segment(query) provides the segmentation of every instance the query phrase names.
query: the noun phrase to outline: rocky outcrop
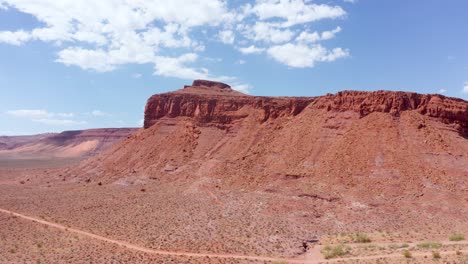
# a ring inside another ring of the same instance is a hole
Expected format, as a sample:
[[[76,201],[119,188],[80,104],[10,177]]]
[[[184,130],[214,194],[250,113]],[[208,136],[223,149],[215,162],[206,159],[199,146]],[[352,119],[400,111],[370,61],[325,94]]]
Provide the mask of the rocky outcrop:
[[[329,111],[352,111],[357,112],[363,117],[374,112],[381,112],[388,113],[394,116],[399,116],[401,112],[413,110],[423,115],[438,118],[443,122],[457,124],[459,130],[464,134],[468,127],[468,102],[461,99],[447,97],[440,95],[421,94],[406,92],[380,91],[373,92],[353,91],[344,91],[319,97],[269,97],[249,96],[232,90],[230,86],[222,83],[203,80],[195,80],[192,85],[178,91],[154,95],[146,103],[144,128],[152,126],[159,119],[163,117],[175,118],[179,116],[192,117],[201,123],[215,123],[226,124],[246,116],[245,112],[239,110],[246,106],[261,110],[263,114],[258,120],[264,123],[267,119],[288,116],[295,116],[308,106],[319,109],[325,109]]]
[[[389,113],[394,116],[399,116],[401,112],[406,111],[414,110],[424,115],[441,119],[444,123],[455,123],[465,128],[468,128],[468,102],[458,98],[454,98],[446,97],[441,95],[421,94],[406,92],[380,91],[371,92],[353,91],[343,91],[336,94],[330,94],[318,98],[314,105],[317,108],[324,108],[330,111],[352,111],[359,112],[362,117],[374,112],[382,112]]]
[[[172,118],[181,116],[194,118],[200,123],[210,123],[227,124],[237,119],[245,117],[246,113],[239,111],[244,107],[248,106],[262,111],[262,115],[258,118],[261,123],[271,118],[277,118],[283,116],[294,116],[298,114],[309,104],[314,100],[314,98],[300,97],[269,97],[249,96],[235,91],[225,84],[203,80],[195,80],[191,86],[185,86],[184,89],[168,93],[154,95],[148,99],[145,110],[145,115],[144,128],[152,126],[159,118],[166,117]]]

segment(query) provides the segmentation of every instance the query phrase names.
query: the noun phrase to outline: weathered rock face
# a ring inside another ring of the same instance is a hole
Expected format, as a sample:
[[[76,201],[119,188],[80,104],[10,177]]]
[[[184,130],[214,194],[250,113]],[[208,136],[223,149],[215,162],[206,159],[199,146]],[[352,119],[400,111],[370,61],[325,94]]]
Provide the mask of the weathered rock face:
[[[214,87],[222,89],[227,88],[231,88],[230,86],[224,83],[211,81],[207,80],[194,80],[193,84],[191,85],[194,87],[203,87],[201,86],[208,87]]]
[[[227,124],[235,120],[245,117],[248,114],[239,110],[247,106],[263,111],[258,121],[263,122],[271,118],[276,118],[282,116],[294,116],[300,113],[314,98],[297,97],[293,98],[285,98],[263,97],[250,96],[234,91],[228,85],[216,82],[212,82],[203,80],[195,80],[191,86],[186,86],[184,89],[168,93],[153,95],[148,101],[146,105],[144,127],[147,128],[151,126],[159,119],[163,117],[175,117],[182,116],[195,118],[200,123],[212,123]]]
[[[451,98],[440,95],[425,95],[407,92],[378,91],[374,92],[346,91],[319,97],[267,97],[249,96],[232,90],[228,84],[203,80],[195,80],[193,84],[175,92],[153,95],[146,103],[144,128],[152,126],[159,119],[163,117],[175,118],[179,116],[192,117],[201,123],[214,123],[227,124],[235,120],[245,117],[246,113],[240,110],[246,106],[263,111],[258,121],[263,122],[269,119],[287,116],[295,116],[308,106],[319,109],[326,109],[330,111],[349,111],[358,112],[362,117],[374,112],[389,113],[394,116],[399,116],[401,112],[414,110],[423,115],[439,118],[446,123],[454,123],[458,125],[458,129],[464,134],[468,128],[468,102],[457,98]]]
[[[374,112],[378,112],[389,113],[394,116],[398,116],[404,111],[414,110],[423,115],[437,118],[446,123],[454,123],[460,126],[459,129],[465,131],[468,127],[468,102],[458,98],[451,98],[440,95],[421,94],[406,92],[378,91],[374,92],[347,91],[343,91],[333,95],[330,94],[319,98],[315,104],[316,108],[324,108],[331,111],[353,111],[358,112],[362,117]]]

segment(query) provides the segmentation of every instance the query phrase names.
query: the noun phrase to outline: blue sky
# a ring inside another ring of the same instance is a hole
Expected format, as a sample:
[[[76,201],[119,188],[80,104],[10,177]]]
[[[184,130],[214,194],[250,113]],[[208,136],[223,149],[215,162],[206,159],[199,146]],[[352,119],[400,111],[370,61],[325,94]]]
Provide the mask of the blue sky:
[[[253,95],[278,96],[316,96],[348,89],[359,90],[402,90],[423,93],[437,93],[468,99],[468,1],[462,0],[378,0],[284,0],[230,1],[214,0],[130,1],[118,0],[82,1],[70,0],[0,0],[0,135],[29,134],[98,127],[140,127],[145,102],[150,95],[177,89],[197,78],[205,78],[223,81],[242,91]]]

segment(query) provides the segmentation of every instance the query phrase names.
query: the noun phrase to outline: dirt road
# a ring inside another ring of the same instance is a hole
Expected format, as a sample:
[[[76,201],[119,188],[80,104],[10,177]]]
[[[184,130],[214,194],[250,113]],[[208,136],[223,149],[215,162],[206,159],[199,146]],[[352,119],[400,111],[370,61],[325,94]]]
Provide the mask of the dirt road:
[[[295,263],[305,263],[309,264],[324,263],[331,263],[346,260],[368,260],[384,258],[403,258],[402,254],[397,253],[368,256],[341,258],[326,260],[321,255],[319,247],[314,248],[312,254],[307,254],[306,259],[294,259],[254,256],[231,254],[198,253],[171,251],[160,250],[152,249],[136,245],[123,241],[116,240],[98,235],[88,232],[68,227],[55,223],[28,216],[0,208],[0,212],[38,223],[83,236],[103,241],[121,246],[129,249],[152,254],[166,255],[175,256],[196,257],[204,258],[205,257],[227,259],[235,259],[248,260],[254,262],[272,262]],[[416,252],[412,255],[417,257],[424,256],[431,256],[432,252]],[[442,255],[456,254],[456,251],[445,251],[439,253]],[[461,242],[450,242],[448,241],[443,244],[461,244]],[[463,253],[468,253],[468,250],[459,250]],[[382,243],[382,245],[386,245],[386,243]],[[411,244],[417,244],[416,242]]]

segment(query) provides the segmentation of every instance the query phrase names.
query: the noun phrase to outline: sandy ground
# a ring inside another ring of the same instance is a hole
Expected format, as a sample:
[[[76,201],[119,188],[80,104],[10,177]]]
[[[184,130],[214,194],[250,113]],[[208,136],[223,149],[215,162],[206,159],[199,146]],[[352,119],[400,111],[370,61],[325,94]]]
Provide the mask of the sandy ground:
[[[330,220],[322,221],[302,217],[298,219],[293,213],[279,214],[277,209],[290,205],[291,200],[266,192],[211,190],[198,181],[190,184],[175,182],[170,183],[171,188],[166,188],[167,184],[156,181],[143,184],[124,182],[100,185],[96,182],[79,182],[56,180],[60,169],[33,170],[33,169],[0,170],[0,208],[80,231],[154,251],[150,252],[126,248],[85,235],[57,229],[6,214],[2,214],[2,224],[1,235],[3,243],[0,263],[15,263],[19,262],[34,263],[38,260],[47,263],[51,260],[58,263],[68,259],[72,263],[113,263],[117,262],[138,263],[153,262],[168,263],[171,259],[175,263],[218,263],[259,262],[252,260],[223,258],[215,258],[212,254],[263,257],[277,259],[293,259],[303,263],[313,263],[325,261],[320,251],[325,245],[343,243],[352,247],[345,263],[365,263],[349,259],[354,257],[371,264],[381,258],[388,263],[400,263],[405,260],[400,249],[394,249],[393,244],[409,243],[413,263],[429,263],[433,261],[431,250],[422,250],[416,246],[418,241],[446,241],[450,233],[458,231],[466,234],[466,230],[448,230],[436,226],[415,231],[413,227],[394,230],[377,230],[368,233],[372,240],[368,245],[353,245],[346,234],[336,234],[322,230]],[[464,263],[466,244],[454,245],[444,242],[443,248],[438,249],[442,255],[442,260]],[[195,254],[187,257],[155,254],[158,250],[177,253],[186,252]],[[303,241],[319,238],[319,244],[309,244],[306,251],[303,246]],[[46,239],[43,252],[35,244]],[[459,256],[454,253],[458,250],[464,253]],[[74,236],[77,242],[69,242]],[[208,255],[204,258],[197,254]]]
[[[0,219],[1,224],[11,227],[0,233],[1,241],[5,242],[0,253],[0,262],[30,262],[34,259],[36,263],[40,263],[44,257],[46,262],[56,262],[91,263],[95,261],[102,263],[113,262],[125,262],[138,263],[157,262],[168,263],[173,262],[196,263],[262,263],[310,263],[401,263],[403,256],[395,250],[394,244],[385,243],[369,244],[352,244],[348,246],[351,253],[344,257],[326,260],[318,253],[323,246],[315,245],[303,258],[293,259],[281,259],[257,256],[232,255],[211,253],[197,253],[155,250],[108,238],[80,230],[47,221],[0,209],[0,213],[4,214]],[[406,262],[419,263],[438,263],[442,261],[446,263],[463,263],[468,261],[468,244],[463,241],[444,241],[441,247],[435,251],[440,253],[438,258],[434,258],[434,253],[418,247],[418,243],[407,244],[404,249],[411,252],[411,258],[406,258]],[[79,260],[74,258],[75,254],[80,254]],[[29,243],[22,243],[25,239]],[[112,253],[111,257],[106,255]]]

